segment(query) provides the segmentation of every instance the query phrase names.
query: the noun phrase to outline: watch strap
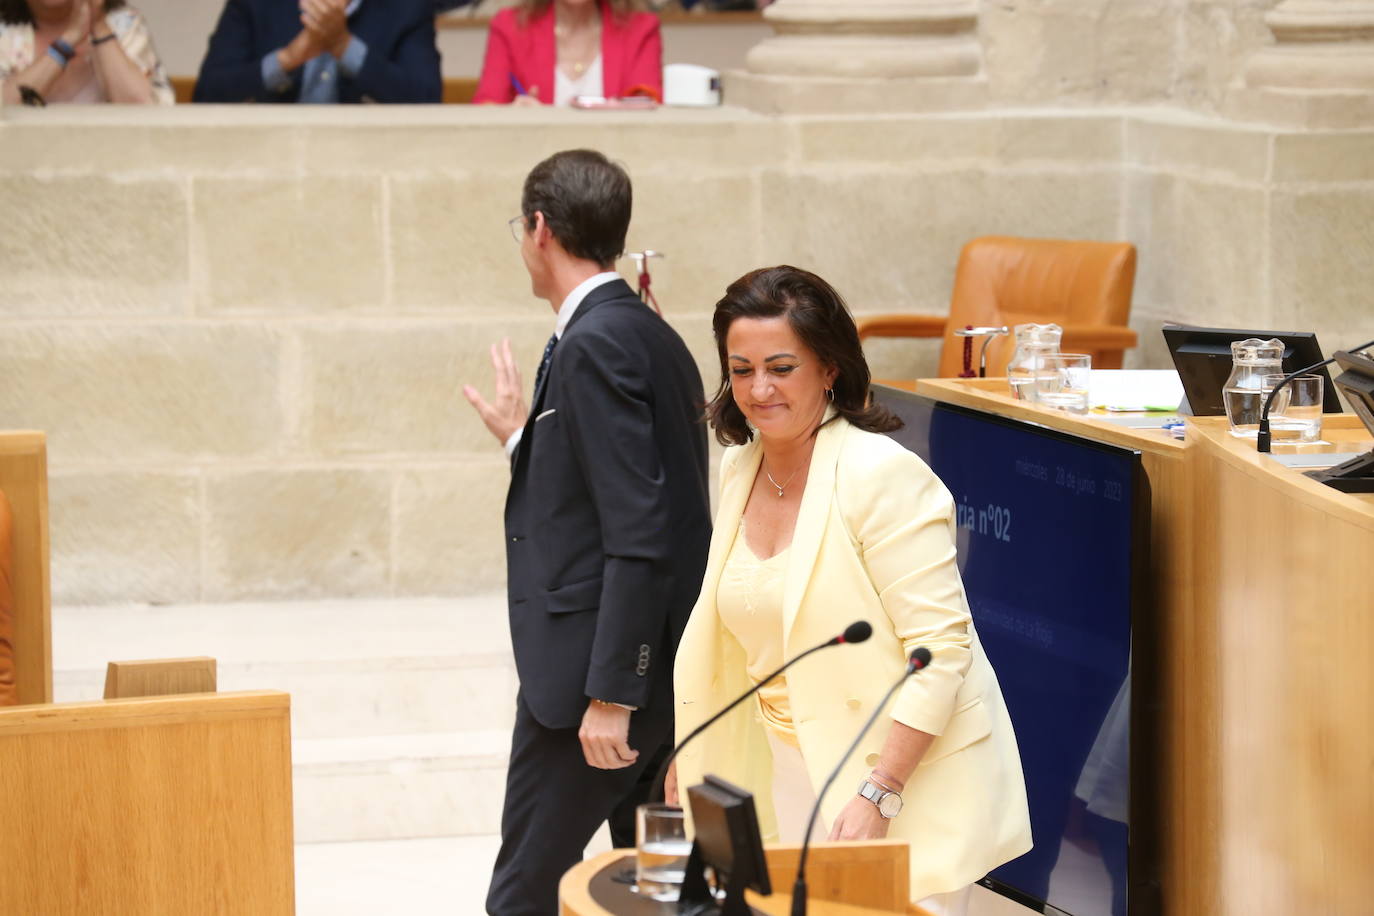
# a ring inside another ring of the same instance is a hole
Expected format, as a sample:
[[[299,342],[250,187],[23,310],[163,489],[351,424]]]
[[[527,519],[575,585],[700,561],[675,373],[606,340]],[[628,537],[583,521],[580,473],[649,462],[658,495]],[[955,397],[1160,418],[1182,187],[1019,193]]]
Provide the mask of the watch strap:
[[[901,794],[866,778],[861,783],[858,790],[858,795],[873,804],[879,811],[880,815],[886,819],[891,819],[899,813],[902,802]],[[898,803],[898,811],[890,816],[883,810],[883,802],[890,796],[895,796]]]

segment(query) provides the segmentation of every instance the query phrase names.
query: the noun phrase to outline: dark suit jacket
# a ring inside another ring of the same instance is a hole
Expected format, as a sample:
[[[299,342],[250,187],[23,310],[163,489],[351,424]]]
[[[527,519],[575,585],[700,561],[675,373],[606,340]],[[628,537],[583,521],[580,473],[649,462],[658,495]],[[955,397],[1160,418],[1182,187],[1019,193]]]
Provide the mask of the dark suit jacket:
[[[349,103],[367,100],[390,103],[440,102],[443,89],[436,43],[433,0],[365,0],[349,23],[350,31],[367,45],[368,51],[364,66],[354,79],[340,74],[339,101]],[[301,30],[298,0],[228,0],[213,34],[196,83],[193,100],[197,102],[296,102],[300,96],[302,69],[293,73],[291,86],[280,95],[265,88],[262,77],[262,60],[266,55],[287,45]]]
[[[555,349],[512,462],[512,475],[505,515],[511,631],[522,694],[534,717],[547,728],[578,726],[589,698],[670,710],[673,656],[701,584],[710,534],[706,431],[702,418],[703,393],[699,371],[679,335],[639,299],[623,280],[596,287],[577,309]]]

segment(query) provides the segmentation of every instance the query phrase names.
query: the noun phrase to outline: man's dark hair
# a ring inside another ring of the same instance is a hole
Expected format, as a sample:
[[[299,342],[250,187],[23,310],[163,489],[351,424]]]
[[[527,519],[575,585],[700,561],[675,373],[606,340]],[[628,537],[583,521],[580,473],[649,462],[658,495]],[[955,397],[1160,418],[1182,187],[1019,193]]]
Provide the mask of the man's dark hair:
[[[34,25],[34,20],[27,0],[0,0],[0,24],[13,25]],[[124,6],[125,0],[107,0],[105,7],[106,13]]]
[[[609,268],[623,252],[631,214],[632,199],[631,182],[625,170],[597,151],[580,149],[556,153],[537,165],[527,176],[523,189],[521,211],[528,227],[532,229],[535,211],[542,212],[552,235],[572,256]]]
[[[872,432],[888,432],[902,427],[902,421],[870,397],[870,373],[855,324],[839,293],[821,277],[801,269],[787,265],[755,270],[733,282],[715,308],[712,324],[721,366],[721,381],[717,392],[706,408],[707,419],[714,428],[717,441],[724,445],[741,445],[751,440],[752,434],[745,417],[733,399],[726,340],[730,326],[739,318],[766,319],[785,316],[793,332],[825,365],[838,370],[832,386],[835,412],[857,427]]]

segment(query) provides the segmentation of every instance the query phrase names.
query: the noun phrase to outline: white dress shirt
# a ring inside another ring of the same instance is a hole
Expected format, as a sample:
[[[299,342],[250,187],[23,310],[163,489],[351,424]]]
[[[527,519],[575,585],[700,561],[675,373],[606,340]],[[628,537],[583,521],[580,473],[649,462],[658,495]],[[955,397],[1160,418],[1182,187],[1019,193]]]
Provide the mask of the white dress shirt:
[[[572,290],[564,300],[558,309],[554,334],[560,339],[577,309],[590,292],[610,282],[622,279],[616,271],[604,271],[586,279]],[[504,443],[504,448],[508,458],[512,456],[523,434],[523,426],[516,429]]]

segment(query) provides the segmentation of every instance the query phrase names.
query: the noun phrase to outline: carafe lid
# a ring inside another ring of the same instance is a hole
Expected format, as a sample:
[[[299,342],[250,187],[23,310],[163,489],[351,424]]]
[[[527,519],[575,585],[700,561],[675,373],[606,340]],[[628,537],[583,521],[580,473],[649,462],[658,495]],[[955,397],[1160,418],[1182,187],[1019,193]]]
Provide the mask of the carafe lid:
[[[1231,342],[1231,347],[1234,360],[1239,363],[1270,363],[1281,362],[1282,357],[1285,346],[1283,342],[1277,339],[1262,340],[1258,338],[1248,338],[1243,340]]]
[[[1058,345],[1062,336],[1062,329],[1059,325],[1052,323],[1045,324],[1029,323],[1015,325],[1014,332],[1017,345]]]

